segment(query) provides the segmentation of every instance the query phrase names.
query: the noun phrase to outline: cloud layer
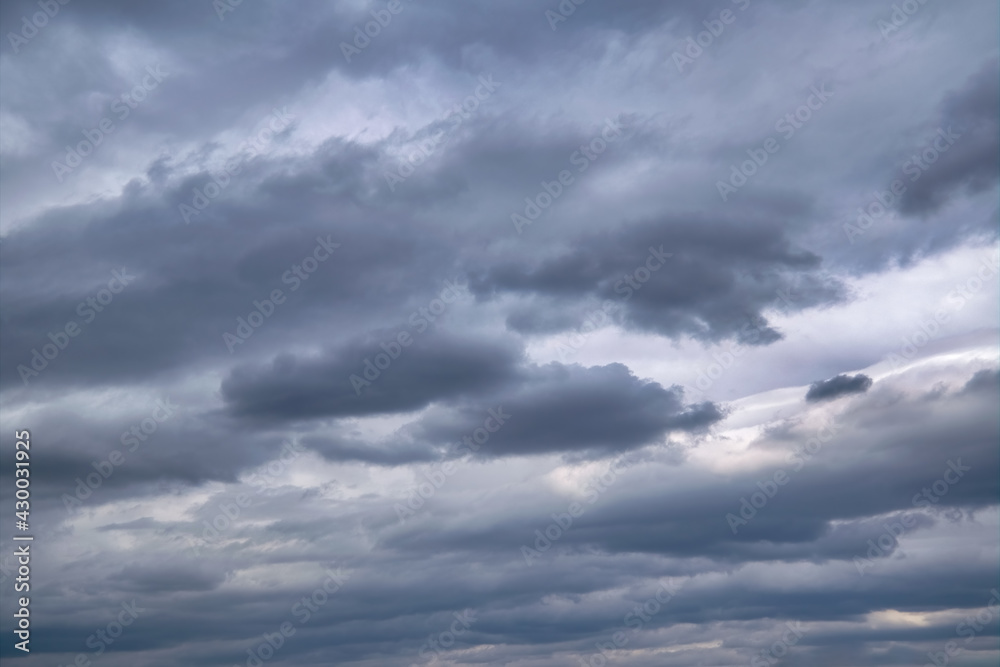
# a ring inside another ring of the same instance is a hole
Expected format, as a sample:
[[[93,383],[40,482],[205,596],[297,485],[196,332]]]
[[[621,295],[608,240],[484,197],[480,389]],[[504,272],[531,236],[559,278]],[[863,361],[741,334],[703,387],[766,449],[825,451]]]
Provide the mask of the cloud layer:
[[[0,505],[15,507],[15,430],[31,433],[31,654],[13,646],[14,520],[0,523],[1,657],[12,664],[201,665],[564,665],[914,665],[943,656],[989,665],[1000,657],[998,566],[998,177],[1000,52],[993,3],[824,3],[780,0],[448,3],[442,0],[128,3],[11,0],[0,5],[0,412]]]

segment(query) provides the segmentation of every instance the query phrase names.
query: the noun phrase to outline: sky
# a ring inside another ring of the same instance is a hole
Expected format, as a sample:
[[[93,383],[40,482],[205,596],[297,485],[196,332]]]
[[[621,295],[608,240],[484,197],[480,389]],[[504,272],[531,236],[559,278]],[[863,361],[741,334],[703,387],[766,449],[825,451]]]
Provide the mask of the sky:
[[[531,667],[995,665],[1000,657],[1000,357],[998,353],[1000,126],[998,11],[996,2],[741,0],[434,0],[244,1],[4,0],[0,13],[0,655],[10,665],[141,667],[504,665]],[[28,505],[16,506],[19,478],[28,478]]]

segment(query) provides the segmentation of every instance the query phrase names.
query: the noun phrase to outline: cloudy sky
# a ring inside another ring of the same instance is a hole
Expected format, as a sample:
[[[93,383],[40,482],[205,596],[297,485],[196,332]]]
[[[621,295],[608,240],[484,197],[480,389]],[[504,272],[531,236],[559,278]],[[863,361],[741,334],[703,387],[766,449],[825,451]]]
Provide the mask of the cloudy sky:
[[[4,0],[0,14],[0,374],[2,658],[14,665],[135,667],[392,665],[729,666],[995,665],[1000,655],[998,428],[998,149],[998,10],[995,1],[593,0],[176,0]],[[15,577],[15,432],[30,431],[30,654],[14,647]]]

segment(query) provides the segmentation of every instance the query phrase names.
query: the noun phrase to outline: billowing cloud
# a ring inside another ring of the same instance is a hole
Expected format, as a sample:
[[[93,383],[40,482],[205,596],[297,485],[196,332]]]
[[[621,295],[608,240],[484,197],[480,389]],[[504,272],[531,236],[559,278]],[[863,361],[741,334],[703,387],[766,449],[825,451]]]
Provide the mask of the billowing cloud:
[[[812,384],[806,394],[806,400],[812,402],[832,399],[844,395],[866,392],[873,384],[873,379],[863,374],[858,374],[851,376],[841,374],[826,380],[818,381]]]

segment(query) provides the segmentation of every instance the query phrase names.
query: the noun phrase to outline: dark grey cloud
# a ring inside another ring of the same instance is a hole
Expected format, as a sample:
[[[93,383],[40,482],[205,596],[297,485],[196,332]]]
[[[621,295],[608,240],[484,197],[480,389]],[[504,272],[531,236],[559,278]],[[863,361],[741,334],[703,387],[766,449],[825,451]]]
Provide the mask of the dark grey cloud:
[[[993,369],[986,369],[976,372],[966,384],[963,389],[970,392],[979,391],[996,391],[1000,386],[1000,371]]]
[[[493,342],[464,340],[446,336],[423,335],[407,327],[401,333],[406,334],[409,345],[400,345],[397,332],[385,332],[380,343],[354,344],[321,357],[300,359],[290,354],[279,356],[263,368],[238,367],[221,385],[222,394],[234,414],[246,417],[293,419],[352,416],[420,410],[435,401],[446,401],[459,395],[479,393],[515,378],[522,351],[508,341]],[[417,326],[429,326],[429,322],[418,315]]]
[[[219,199],[205,214],[221,218],[185,226],[174,205],[150,207],[151,188],[142,188],[125,210],[110,214],[100,206],[89,213],[74,209],[58,212],[48,221],[7,238],[2,249],[12,277],[3,287],[6,304],[2,366],[7,387],[24,387],[17,366],[31,367],[32,351],[50,342],[48,333],[59,334],[71,320],[83,330],[39,377],[29,376],[29,386],[101,380],[137,380],[199,358],[232,359],[222,334],[235,333],[239,320],[255,310],[254,301],[265,301],[278,288],[286,299],[247,343],[234,345],[235,353],[305,322],[316,323],[317,310],[339,302],[355,317],[364,318],[366,305],[376,310],[394,299],[400,314],[385,312],[382,327],[408,312],[403,309],[411,295],[397,281],[404,259],[427,242],[390,219],[377,223],[388,236],[368,236],[365,216],[304,213],[290,230],[286,221],[291,214],[280,201],[287,197],[308,197],[308,184],[278,177],[270,194],[266,182],[262,198],[253,208]],[[99,312],[81,302],[96,295],[122,267],[135,278]],[[341,246],[304,281],[292,272],[323,240]],[[19,270],[29,263],[40,271],[59,266],[65,281],[55,288],[28,284]],[[456,276],[432,269],[425,278],[428,291],[440,291],[443,281]],[[69,233],[57,231],[79,215],[95,216],[94,221]],[[184,304],[185,319],[173,315],[178,304]]]
[[[598,497],[594,503],[576,498],[587,510],[558,541],[554,549],[565,556],[594,548],[613,553],[650,552],[674,556],[701,554],[727,562],[762,561],[848,561],[868,550],[868,539],[877,540],[887,523],[897,523],[910,514],[908,531],[918,532],[944,520],[975,525],[975,510],[994,506],[998,485],[992,470],[1000,461],[989,445],[1000,433],[984,409],[995,400],[995,387],[977,389],[974,398],[964,389],[932,399],[868,394],[836,423],[819,430],[791,422],[783,429],[762,436],[756,447],[779,446],[788,453],[800,450],[821,433],[817,454],[784,457],[784,463],[746,471],[732,478],[677,470],[669,485],[657,484],[657,475],[636,464],[626,465],[617,481],[591,483]],[[473,515],[444,531],[426,530],[445,509],[435,510],[396,531],[389,542],[399,548],[488,550],[535,541],[529,527],[535,524],[542,529],[552,520],[547,511],[565,512],[570,500],[543,495],[487,531]],[[765,491],[772,496],[750,516],[740,515],[742,500]],[[890,558],[899,546],[894,542],[874,559]],[[787,486],[778,486],[772,481],[777,470],[784,471]],[[732,531],[728,513],[747,520]],[[943,492],[933,493],[936,480],[948,480]]]
[[[1000,170],[994,157],[1000,148],[1000,105],[996,80],[1000,74],[997,58],[991,57],[984,62],[977,56],[971,64],[976,65],[963,79],[949,82],[948,88],[927,99],[936,102],[921,118],[915,118],[902,137],[878,159],[873,161],[875,172],[865,172],[866,182],[859,186],[862,198],[851,197],[854,203],[841,221],[839,232],[848,243],[841,251],[830,249],[829,259],[861,271],[881,270],[896,263],[904,266],[967,243],[991,243],[997,238],[996,207],[987,196],[981,209],[965,214],[954,213],[964,200],[982,198],[997,187]],[[946,227],[928,222],[933,215],[946,215],[951,222]]]
[[[471,453],[470,447],[456,447],[492,414],[491,432],[502,431],[481,454],[488,457],[563,452],[603,452],[625,450],[652,443],[673,431],[702,432],[724,416],[723,408],[712,403],[685,404],[682,387],[663,388],[659,383],[641,380],[622,364],[588,368],[557,363],[539,366],[524,363],[523,352],[508,341],[483,342],[427,333],[405,348],[394,344],[395,336],[385,335],[382,345],[359,345],[332,352],[320,359],[296,359],[290,355],[278,357],[262,368],[238,367],[221,385],[230,413],[244,420],[310,420],[409,412],[436,406],[411,427],[382,443],[366,445],[345,433],[313,436],[307,442],[332,459],[396,464],[433,458],[435,451],[459,455]]]
[[[480,456],[490,457],[563,452],[588,452],[592,454],[628,450],[658,441],[671,432],[702,432],[724,417],[724,408],[710,402],[685,404],[683,389],[677,386],[666,388],[656,382],[641,380],[622,364],[585,368],[580,366],[552,363],[531,370],[521,385],[476,402],[466,401],[456,416],[431,415],[418,425],[418,434],[422,437],[460,442],[462,437],[480,427],[491,407],[509,415],[493,441],[479,451]],[[468,445],[459,451],[469,452]]]
[[[814,402],[832,399],[844,395],[866,392],[873,385],[873,380],[865,374],[858,374],[851,376],[841,374],[826,380],[817,381],[812,384],[806,394],[806,401]]]
[[[859,577],[851,560],[884,534],[884,525],[917,514],[910,535],[926,535],[951,524],[976,529],[969,508],[995,506],[996,423],[984,408],[996,398],[988,392],[975,392],[975,405],[966,404],[968,393],[940,393],[930,406],[918,395],[898,402],[886,412],[883,399],[869,392],[855,411],[869,410],[878,423],[874,430],[859,427],[852,414],[841,415],[848,430],[826,444],[815,469],[806,468],[755,516],[745,532],[733,537],[722,517],[771,470],[753,470],[731,481],[677,470],[667,483],[656,478],[665,471],[632,466],[557,543],[555,549],[529,568],[518,561],[517,545],[533,540],[532,525],[544,526],[569,503],[566,499],[527,499],[513,507],[484,498],[448,528],[429,531],[424,519],[387,538],[380,551],[341,559],[353,578],[288,646],[288,660],[302,660],[321,647],[345,660],[360,660],[390,634],[401,644],[388,652],[410,657],[454,610],[475,609],[477,621],[466,640],[469,646],[498,641],[542,651],[589,651],[599,638],[620,628],[627,612],[653,595],[655,578],[671,577],[687,586],[635,636],[636,646],[658,647],[658,632],[678,625],[713,626],[697,638],[771,633],[766,617],[800,621],[812,629],[801,648],[803,661],[843,642],[892,641],[904,643],[912,657],[925,640],[947,640],[955,624],[940,623],[917,631],[908,626],[868,627],[858,621],[877,605],[905,611],[986,607],[991,569],[986,562],[954,569],[944,553],[940,562],[918,561],[912,540],[894,546],[877,559],[874,571],[897,568],[936,584],[917,588],[898,576]],[[249,596],[234,590],[219,593],[206,604],[176,595],[187,586],[209,590],[213,582],[193,568],[192,564],[144,569],[109,567],[104,589],[109,597],[172,590],[172,603],[150,608],[150,625],[137,627],[131,646],[163,646],[163,635],[183,634],[189,640],[250,642],[272,628],[313,585]],[[350,534],[354,516],[315,521],[287,515],[292,506],[311,515],[324,500],[262,497],[247,523],[232,528],[233,548],[217,567],[248,567],[257,558],[239,549],[308,536],[302,545],[272,553],[269,563],[286,567],[328,550],[335,533]],[[773,567],[776,559],[784,568],[843,564],[819,592],[780,589],[750,575],[736,563]],[[941,476],[944,460],[959,458],[972,469],[940,499],[942,507],[927,515],[912,506],[911,494]],[[168,534],[161,521],[114,528],[147,531],[151,540]],[[70,636],[87,637],[95,621],[84,619],[60,627]],[[392,563],[413,562],[414,553],[422,553],[415,578],[391,568]],[[594,591],[625,591],[608,610],[608,601],[590,599]],[[245,606],[238,623],[223,622],[219,609]],[[494,580],[485,587],[475,574],[477,566],[491,566]],[[573,605],[557,619],[551,613],[552,596]],[[957,524],[950,520],[945,506],[967,510]],[[56,651],[74,650],[69,641],[50,645]],[[712,575],[729,579],[725,587],[708,583]],[[991,630],[980,635],[989,647],[998,634]],[[980,417],[970,424],[963,412],[976,409]],[[804,438],[808,430],[798,425],[793,437]],[[427,509],[444,520],[445,507]],[[903,462],[902,476],[887,476]],[[518,520],[509,510],[531,514]],[[891,456],[905,447],[909,457]],[[213,559],[200,565],[213,572]]]
[[[821,272],[821,257],[793,246],[780,223],[761,220],[749,221],[714,220],[693,214],[684,218],[645,222],[575,239],[571,244],[535,259],[508,259],[473,279],[471,289],[481,298],[507,293],[547,296],[562,301],[588,299],[600,309],[610,300],[609,310],[623,326],[670,336],[688,335],[711,340],[752,336],[751,345],[779,340],[781,334],[768,326],[762,312],[767,306],[800,309],[836,302],[844,296],[842,286]],[[508,326],[526,333],[545,331],[564,324],[543,312],[553,302],[545,301],[508,320]],[[760,326],[747,327],[747,319],[756,319]],[[783,296],[796,291],[795,302]]]
[[[919,174],[920,178],[902,195],[899,210],[908,215],[925,215],[939,209],[952,197],[961,192],[977,193],[993,187],[1000,176],[1000,166],[996,158],[1000,147],[1000,62],[992,58],[959,89],[949,95],[943,105],[940,126],[945,134],[933,137],[934,145],[917,147],[913,153],[924,160],[912,160],[909,175],[911,180]],[[942,147],[946,148],[945,152],[936,151]]]

